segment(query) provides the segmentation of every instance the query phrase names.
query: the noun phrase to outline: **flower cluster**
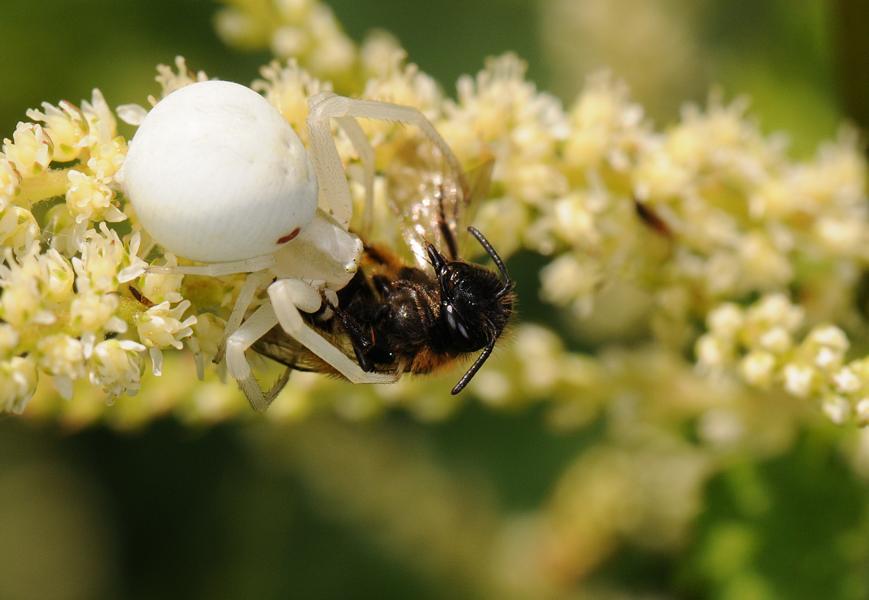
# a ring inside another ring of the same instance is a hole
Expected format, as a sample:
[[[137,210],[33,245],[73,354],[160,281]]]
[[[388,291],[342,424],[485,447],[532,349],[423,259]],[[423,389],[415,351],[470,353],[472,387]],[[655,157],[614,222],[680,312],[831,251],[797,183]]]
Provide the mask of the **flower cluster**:
[[[849,342],[844,332],[834,325],[816,325],[800,341],[795,338],[804,325],[804,310],[779,293],[764,297],[746,309],[731,303],[724,303],[708,314],[707,321],[708,332],[697,341],[698,366],[713,373],[728,368],[735,369],[746,383],[764,390],[779,385],[790,394],[798,398],[821,397],[823,409],[832,421],[841,424],[853,416],[860,425],[869,425],[869,396],[867,392],[867,358],[861,358],[845,363]]]
[[[84,380],[102,390],[108,399],[139,390],[144,351],[150,350],[155,371],[159,371],[162,347],[182,348],[181,340],[190,336],[196,316],[182,317],[191,306],[176,293],[181,281],[174,281],[175,290],[162,290],[162,304],[152,305],[146,296],[136,297],[137,290],[156,291],[152,275],[145,275],[147,248],[142,247],[142,233],[128,214],[114,178],[125,157],[127,141],[117,133],[115,115],[97,89],[90,100],[77,106],[65,101],[56,106],[44,102],[41,109],[26,112],[33,121],[19,123],[11,139],[5,139],[0,157],[0,231],[4,250],[0,267],[0,313],[2,336],[0,351],[0,408],[19,413],[34,393],[41,373],[48,376],[62,397],[71,398],[75,381]]]
[[[419,107],[435,124],[468,170],[492,160],[492,184],[474,219],[504,257],[524,249],[545,258],[539,281],[541,299],[560,308],[579,336],[612,350],[625,337],[645,336],[649,350],[669,360],[696,348],[698,372],[710,377],[730,374],[757,390],[779,387],[792,396],[813,398],[835,421],[866,420],[869,373],[858,357],[848,356],[848,335],[860,336],[863,320],[853,301],[868,252],[865,168],[854,135],[846,131],[809,161],[791,160],[782,137],[766,135],[747,115],[744,100],[727,103],[714,93],[706,107],[687,106],[679,122],[657,131],[620,81],[607,72],[593,76],[567,106],[526,79],[524,62],[510,54],[491,59],[479,74],[460,78],[454,100],[413,64],[393,37],[378,32],[357,46],[346,37],[326,6],[313,1],[265,3],[235,0],[219,15],[218,30],[234,45],[269,45],[283,60],[269,63],[253,83],[305,139],[307,97],[327,89]],[[6,251],[0,276],[4,407],[19,410],[33,392],[39,372],[47,374],[63,394],[70,395],[75,381],[88,380],[112,396],[138,390],[146,354],[155,372],[161,372],[162,350],[190,345],[202,376],[205,358],[216,354],[241,277],[209,278],[145,273],[147,262],[178,264],[149,239],[113,179],[124,159],[126,140],[117,134],[114,115],[98,91],[89,103],[43,105],[4,142],[0,166],[0,234]],[[614,375],[602,356],[569,355],[569,365],[548,355],[553,339],[533,328],[520,330],[525,359],[509,370],[484,369],[473,388],[484,401],[501,405],[534,398],[549,399],[567,422],[589,418],[609,402],[612,388],[601,382]],[[435,167],[430,148],[412,128],[365,121],[364,128],[377,151],[373,235],[398,241],[396,220],[389,210],[392,195],[412,194]],[[370,413],[404,396],[401,385],[369,393],[314,379],[284,392],[302,413],[302,397],[339,386],[351,412]],[[435,388],[414,381],[415,410],[424,415],[444,415],[455,405]],[[160,96],[207,77],[178,58],[175,69],[159,67]],[[355,198],[362,198],[358,159],[350,143],[336,130],[339,151],[348,168]],[[116,114],[133,125],[141,121],[147,108],[126,104]],[[590,380],[598,391],[579,403],[570,399]]]
[[[490,59],[479,73],[460,78],[454,99],[414,65],[394,38],[377,32],[356,46],[341,30],[328,9],[314,0],[228,0],[216,23],[221,36],[237,46],[270,46],[277,56],[252,83],[306,141],[307,98],[325,90],[416,106],[432,120],[470,172],[491,160],[493,182],[472,218],[503,256],[535,254],[540,298],[563,328],[520,322],[505,338],[467,391],[486,406],[503,412],[540,404],[551,427],[595,436],[593,448],[580,452],[555,479],[549,496],[532,515],[468,511],[467,487],[453,484],[422,452],[405,452],[392,436],[308,419],[321,410],[359,421],[398,408],[425,422],[447,418],[461,403],[448,393],[463,367],[426,377],[406,378],[391,386],[358,386],[312,373],[295,373],[264,417],[271,422],[313,421],[289,435],[250,436],[249,443],[293,447],[294,474],[350,519],[375,521],[386,545],[400,550],[427,540],[425,560],[436,573],[477,579],[484,596],[515,595],[519,580],[523,597],[556,597],[602,564],[623,543],[655,551],[675,551],[688,539],[708,483],[743,458],[762,459],[792,448],[802,428],[826,423],[869,425],[869,360],[861,281],[867,258],[866,165],[853,133],[846,131],[808,160],[792,159],[782,136],[768,135],[749,117],[745,100],[727,102],[713,93],[705,107],[688,106],[674,125],[657,129],[615,75],[599,72],[567,105],[526,79],[524,62],[510,54]],[[117,131],[115,116],[135,126],[162,95],[208,77],[177,58],[175,68],[158,67],[159,93],[142,104],[110,108],[97,90],[81,107],[65,102],[32,110],[3,143],[0,175],[0,409],[80,427],[99,421],[130,429],[167,413],[188,424],[253,416],[241,393],[207,362],[217,354],[244,276],[204,277],[147,272],[148,264],[175,266],[185,259],[164,252],[141,227],[115,179],[128,143]],[[372,236],[400,248],[399,226],[390,206],[395,195],[413,194],[438,165],[430,148],[412,127],[363,121],[377,154]],[[869,428],[839,427],[835,437],[857,476],[869,478]],[[364,195],[358,155],[339,129],[334,132],[357,201]],[[276,367],[250,353],[255,372],[263,381],[276,374]],[[419,512],[404,510],[422,487],[431,493]],[[358,461],[349,478],[330,461]],[[362,484],[386,476],[389,488]],[[468,546],[454,544],[457,527]]]
[[[218,13],[215,21],[217,32],[227,43],[244,48],[268,47],[274,55],[282,59],[297,58],[318,76],[349,83],[357,63],[357,47],[343,31],[329,7],[316,0],[283,0],[276,2],[259,2],[255,0],[226,0],[228,5]]]

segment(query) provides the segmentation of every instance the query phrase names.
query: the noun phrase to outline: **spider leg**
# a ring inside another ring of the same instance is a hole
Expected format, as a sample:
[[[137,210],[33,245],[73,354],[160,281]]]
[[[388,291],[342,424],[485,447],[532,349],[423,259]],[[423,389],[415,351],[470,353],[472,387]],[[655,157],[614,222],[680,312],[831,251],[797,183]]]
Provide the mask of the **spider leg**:
[[[343,166],[335,144],[330,126],[330,119],[335,116],[328,105],[319,104],[318,100],[325,96],[321,94],[311,98],[309,102],[309,115],[307,121],[310,149],[309,153],[316,175],[319,188],[319,206],[343,227],[348,229],[352,213],[352,200]],[[324,97],[331,98],[330,94]]]
[[[366,118],[415,125],[437,146],[444,159],[460,180],[464,181],[464,173],[458,160],[449,146],[426,117],[416,108],[378,101],[353,99],[326,92],[317,95],[309,99],[309,115],[307,121],[312,152],[311,156],[316,172],[321,192],[322,208],[345,227],[349,226],[352,210],[352,201],[343,168],[329,126],[329,120],[333,118],[337,120],[355,146],[366,169],[366,151],[361,143],[361,129],[358,124],[350,125],[351,118]],[[373,157],[371,158],[371,177],[373,182]],[[372,200],[368,196],[367,205]],[[366,141],[365,146],[371,147]]]
[[[213,360],[214,363],[220,363],[224,358],[227,338],[239,328],[247,311],[252,303],[258,289],[268,281],[271,277],[271,273],[267,272],[259,272],[250,275],[243,284],[240,290],[234,306],[225,326],[225,333],[223,341],[218,348]]]
[[[275,282],[268,289],[271,305],[281,326],[287,334],[295,339],[353,383],[394,383],[398,378],[399,374],[370,373],[366,371],[313,329],[303,319],[299,311],[314,312],[319,309],[321,302],[320,294],[301,280],[283,279]]]
[[[374,151],[366,135],[356,120],[351,117],[340,117],[336,120],[351,142],[360,158],[363,168],[365,196],[360,233],[366,238],[369,233],[373,222],[374,204],[374,182],[375,160]]]
[[[229,373],[238,383],[254,410],[261,412],[267,409],[271,402],[280,390],[274,388],[267,393],[263,392],[253,375],[249,364],[245,356],[245,351],[277,324],[278,320],[270,304],[266,303],[261,306],[235,331],[227,338],[226,349],[226,362]]]
[[[213,263],[202,265],[162,266],[149,266],[147,271],[152,273],[169,274],[199,275],[217,277],[228,275],[261,271],[271,268],[275,263],[274,255],[266,255],[244,260],[227,262]]]

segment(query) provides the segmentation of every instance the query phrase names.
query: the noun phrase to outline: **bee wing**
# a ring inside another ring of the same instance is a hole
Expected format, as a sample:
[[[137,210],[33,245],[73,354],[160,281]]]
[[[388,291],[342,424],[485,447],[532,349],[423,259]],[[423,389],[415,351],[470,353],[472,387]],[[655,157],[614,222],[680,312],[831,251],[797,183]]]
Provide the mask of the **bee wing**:
[[[462,220],[458,222],[459,257],[476,253],[479,247],[475,241],[469,242],[470,237],[466,226],[473,224],[482,199],[486,197],[490,191],[495,162],[493,158],[489,158],[472,169],[466,172],[465,177],[469,187]],[[473,243],[473,251],[468,253],[467,244]]]
[[[401,235],[419,268],[430,272],[431,267],[426,249],[427,244],[431,243],[450,260],[458,260],[460,255],[459,241],[465,237],[464,225],[470,221],[476,201],[488,191],[493,164],[491,159],[469,172],[456,175],[444,165],[439,168],[424,164],[402,164],[393,168],[389,178],[393,184],[389,195],[391,208],[401,222]]]
[[[280,326],[276,326],[254,343],[253,349],[258,353],[297,371],[303,371],[325,373],[336,373],[335,369],[293,338],[286,334]],[[349,357],[354,357],[348,336],[334,335],[319,329],[320,334],[327,338],[329,342]]]

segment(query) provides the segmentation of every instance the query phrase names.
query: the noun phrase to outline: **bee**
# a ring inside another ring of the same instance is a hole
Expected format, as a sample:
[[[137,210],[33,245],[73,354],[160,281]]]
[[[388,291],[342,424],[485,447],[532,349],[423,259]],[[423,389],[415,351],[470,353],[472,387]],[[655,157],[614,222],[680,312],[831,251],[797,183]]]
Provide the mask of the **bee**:
[[[359,269],[347,286],[337,292],[337,303],[325,303],[320,313],[306,315],[309,324],[367,372],[398,374],[427,374],[467,357],[470,353],[482,351],[451,390],[453,395],[461,392],[490,356],[497,342],[513,316],[515,304],[514,285],[500,256],[480,231],[473,227],[466,229],[496,265],[497,272],[463,260],[459,256],[460,223],[468,214],[474,200],[487,188],[492,166],[490,161],[471,176],[461,173],[452,177],[446,169],[424,171],[420,185],[392,196],[391,208],[401,223],[401,235],[416,264],[409,264],[387,245],[365,242]],[[275,327],[253,345],[255,351],[294,370],[336,373],[334,369],[286,334],[280,327]],[[397,177],[419,177],[420,165],[403,164]]]

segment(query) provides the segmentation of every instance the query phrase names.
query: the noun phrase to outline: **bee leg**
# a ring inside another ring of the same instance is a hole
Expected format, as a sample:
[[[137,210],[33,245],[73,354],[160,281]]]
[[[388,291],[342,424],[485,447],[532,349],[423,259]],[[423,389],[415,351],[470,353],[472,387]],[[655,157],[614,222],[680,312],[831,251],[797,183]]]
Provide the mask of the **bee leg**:
[[[388,296],[390,290],[390,286],[389,279],[381,275],[376,275],[371,278],[372,283],[379,294],[383,297]]]
[[[354,353],[360,366],[364,371],[369,372],[374,370],[374,366],[369,359],[367,355],[370,350],[373,346],[372,340],[365,335],[359,323],[345,311],[341,310],[337,310],[336,315],[351,340]]]
[[[213,361],[215,363],[220,363],[224,358],[226,347],[226,342],[229,336],[239,328],[245,315],[253,300],[258,289],[268,281],[271,277],[270,272],[260,272],[251,275],[246,279],[240,290],[234,306],[225,327],[225,331],[224,338],[218,348]]]
[[[229,373],[238,383],[254,410],[261,412],[267,409],[271,401],[280,390],[272,389],[267,395],[263,392],[253,375],[244,352],[278,323],[278,319],[271,305],[267,303],[257,309],[240,327],[229,336],[226,345],[226,362]]]
[[[321,299],[318,292],[300,280],[288,279],[280,279],[269,286],[268,292],[274,312],[281,326],[287,334],[295,339],[353,383],[392,383],[398,379],[399,374],[370,373],[366,371],[308,325],[303,319],[299,311],[314,312],[320,307]]]
[[[275,382],[266,395],[266,403],[270,404],[275,397],[281,392],[288,382],[292,373],[293,369],[289,367],[286,367],[280,377]]]

